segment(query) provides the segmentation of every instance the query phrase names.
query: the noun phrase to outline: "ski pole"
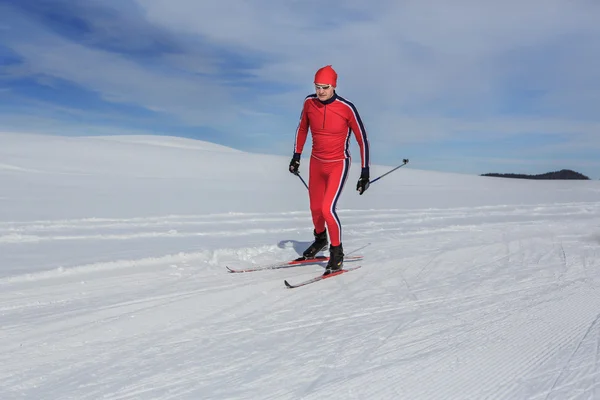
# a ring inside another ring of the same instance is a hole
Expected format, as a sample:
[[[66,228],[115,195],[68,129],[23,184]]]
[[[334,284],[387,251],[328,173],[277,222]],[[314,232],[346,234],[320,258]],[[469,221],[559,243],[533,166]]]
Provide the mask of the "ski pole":
[[[407,164],[410,161],[407,159],[403,159],[403,164],[400,165],[396,167],[384,174],[368,182],[371,184],[375,182],[385,176],[396,170],[401,167]]]
[[[307,189],[308,189],[308,186],[304,180],[300,175],[299,173],[295,174],[296,175],[297,175]]]

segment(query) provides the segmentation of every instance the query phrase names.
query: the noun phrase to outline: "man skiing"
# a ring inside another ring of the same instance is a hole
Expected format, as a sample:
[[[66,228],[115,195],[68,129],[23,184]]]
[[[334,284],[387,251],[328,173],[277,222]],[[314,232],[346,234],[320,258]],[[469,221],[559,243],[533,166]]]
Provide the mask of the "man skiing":
[[[341,194],[350,169],[351,159],[349,148],[351,131],[353,132],[360,149],[361,157],[361,173],[356,189],[362,196],[369,186],[369,168],[370,164],[369,147],[366,131],[356,108],[353,104],[336,93],[337,81],[337,74],[330,64],[317,70],[314,78],[315,92],[305,98],[299,123],[296,131],[293,156],[289,166],[289,171],[297,176],[300,164],[301,154],[310,128],[312,136],[312,149],[309,167],[309,198],[314,230],[315,241],[303,253],[304,258],[313,258],[328,245],[327,230],[331,244],[330,249],[330,258],[326,268],[326,274],[342,269],[344,257],[342,242],[342,227],[336,212],[336,205]]]

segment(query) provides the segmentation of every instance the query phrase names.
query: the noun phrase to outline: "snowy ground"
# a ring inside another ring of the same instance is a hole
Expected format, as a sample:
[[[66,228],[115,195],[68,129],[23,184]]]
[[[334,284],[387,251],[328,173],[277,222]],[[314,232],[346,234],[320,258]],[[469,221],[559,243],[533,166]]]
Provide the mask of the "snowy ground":
[[[298,289],[285,289],[283,279],[295,282],[320,274],[321,266],[228,275],[225,265],[240,267],[295,258],[311,241],[311,227],[306,190],[300,181],[287,172],[288,157],[253,155],[186,139],[149,137],[77,138],[0,134],[0,399],[599,399],[600,391],[600,181],[526,181],[428,172],[407,166],[378,181],[361,197],[353,190],[359,169],[355,164],[338,211],[344,225],[345,252],[365,255],[359,270]],[[374,177],[394,166],[373,166]],[[308,158],[304,156],[301,172],[307,171]]]

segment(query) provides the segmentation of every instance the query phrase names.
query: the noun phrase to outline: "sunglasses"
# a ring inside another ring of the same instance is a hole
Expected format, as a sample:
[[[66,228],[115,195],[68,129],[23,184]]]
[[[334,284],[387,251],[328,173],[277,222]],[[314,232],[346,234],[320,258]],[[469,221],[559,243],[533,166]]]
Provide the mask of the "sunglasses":
[[[327,84],[325,85],[315,85],[315,88],[318,89],[326,90],[330,88],[331,87],[333,86],[328,84]]]

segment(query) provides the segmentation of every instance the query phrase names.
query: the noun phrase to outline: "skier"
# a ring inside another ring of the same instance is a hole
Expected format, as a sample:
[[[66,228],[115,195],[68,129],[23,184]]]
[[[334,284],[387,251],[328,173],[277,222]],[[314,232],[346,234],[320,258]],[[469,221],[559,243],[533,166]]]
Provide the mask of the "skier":
[[[329,234],[330,246],[330,258],[326,268],[326,274],[343,268],[344,256],[342,242],[342,227],[336,212],[336,205],[341,194],[350,169],[351,159],[349,148],[351,131],[353,132],[360,149],[361,157],[361,174],[355,189],[362,195],[369,188],[369,168],[370,164],[369,145],[365,129],[356,107],[349,101],[336,94],[337,74],[330,64],[317,70],[314,78],[315,92],[305,98],[299,123],[296,131],[293,156],[289,166],[289,171],[297,176],[300,164],[301,154],[310,128],[312,136],[312,148],[309,169],[309,198],[314,230],[315,241],[303,252],[303,257],[307,259],[313,258],[328,245],[327,230]]]

